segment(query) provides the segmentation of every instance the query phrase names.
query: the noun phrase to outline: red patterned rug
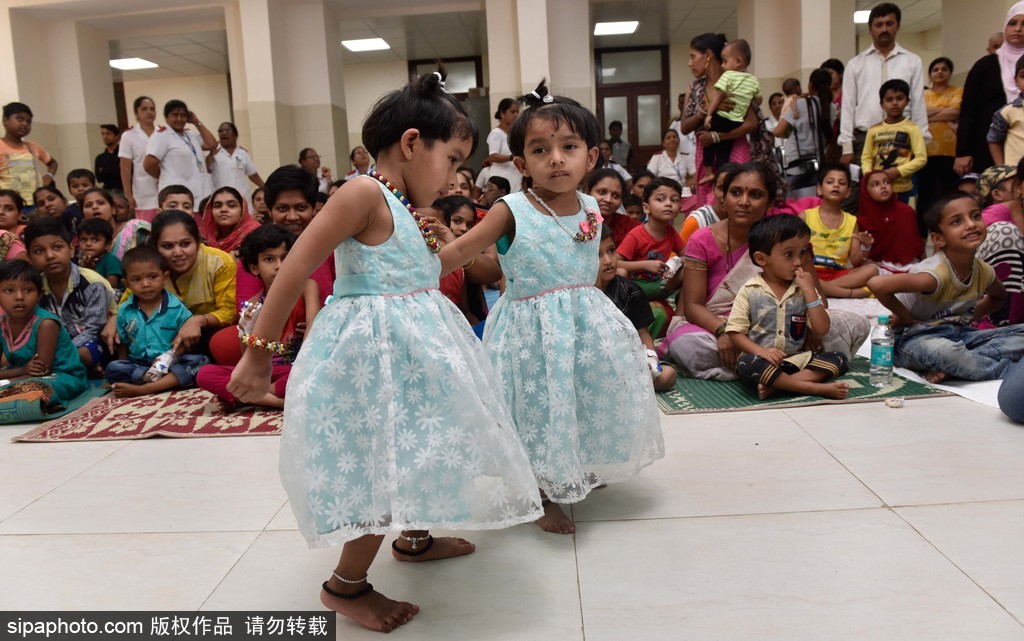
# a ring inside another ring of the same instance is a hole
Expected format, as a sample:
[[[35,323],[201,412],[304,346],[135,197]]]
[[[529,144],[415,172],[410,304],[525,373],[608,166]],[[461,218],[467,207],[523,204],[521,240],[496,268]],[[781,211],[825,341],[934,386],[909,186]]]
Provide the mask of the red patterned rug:
[[[188,389],[129,399],[120,399],[110,395],[92,400],[81,408],[58,419],[45,423],[11,440],[25,442],[52,442],[86,440],[129,440],[160,436],[179,438],[263,435],[275,435],[280,433],[283,415],[279,410],[246,406],[231,410],[226,409],[213,394],[199,389]]]

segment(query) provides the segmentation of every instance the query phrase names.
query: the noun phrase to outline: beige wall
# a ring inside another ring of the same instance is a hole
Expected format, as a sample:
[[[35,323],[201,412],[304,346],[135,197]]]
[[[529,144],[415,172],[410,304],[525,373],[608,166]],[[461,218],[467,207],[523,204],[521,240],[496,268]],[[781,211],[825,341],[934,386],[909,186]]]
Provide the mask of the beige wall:
[[[124,81],[126,112],[132,114],[132,103],[138,96],[145,95],[150,97],[155,101],[157,109],[157,124],[163,124],[163,106],[169,99],[179,99],[185,101],[188,106],[211,131],[215,132],[219,123],[233,120],[230,107],[227,75],[221,74],[151,80]],[[240,144],[247,147],[249,143],[240,139]]]
[[[343,71],[346,100],[349,143],[352,148],[361,144],[361,132],[363,120],[380,97],[387,92],[404,86],[408,81],[408,61],[394,61],[396,62],[351,64],[344,66]],[[347,159],[341,159],[341,163]]]

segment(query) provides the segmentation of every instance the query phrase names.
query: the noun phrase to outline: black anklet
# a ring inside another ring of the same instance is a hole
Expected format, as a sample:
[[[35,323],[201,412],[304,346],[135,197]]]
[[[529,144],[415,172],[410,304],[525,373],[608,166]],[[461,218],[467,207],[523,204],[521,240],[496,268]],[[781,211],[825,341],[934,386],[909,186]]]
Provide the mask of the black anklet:
[[[367,583],[366,588],[354,594],[347,595],[339,593],[330,588],[326,580],[322,585],[323,590],[331,596],[342,599],[349,600],[357,599],[369,593],[373,590],[372,584]]]
[[[415,557],[424,554],[431,549],[434,539],[432,536],[428,536],[427,542],[420,550],[409,551],[401,549],[397,546],[397,539],[392,542],[392,549],[397,553],[404,556]]]

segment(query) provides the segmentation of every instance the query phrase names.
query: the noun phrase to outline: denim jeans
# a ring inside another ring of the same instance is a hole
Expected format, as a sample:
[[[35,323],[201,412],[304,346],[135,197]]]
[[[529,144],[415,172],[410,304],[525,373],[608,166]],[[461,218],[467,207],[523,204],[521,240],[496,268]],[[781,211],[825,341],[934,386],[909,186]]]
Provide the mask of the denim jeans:
[[[1001,410],[1012,420],[1019,423],[1024,423],[1024,359],[1006,371],[998,392],[998,403]]]
[[[105,371],[108,382],[113,383],[121,382],[137,384],[145,383],[143,376],[151,365],[152,361],[130,358],[126,360],[115,360],[107,365]],[[169,372],[175,374],[178,380],[180,388],[193,387],[198,370],[210,361],[204,356],[195,354],[182,354],[174,365],[169,368]]]
[[[1024,326],[1020,325],[984,330],[980,330],[967,326],[947,324],[923,329],[913,328],[902,332],[897,338],[894,359],[895,365],[917,371],[936,371],[965,380],[991,380],[1001,378],[1006,370],[1024,356]]]

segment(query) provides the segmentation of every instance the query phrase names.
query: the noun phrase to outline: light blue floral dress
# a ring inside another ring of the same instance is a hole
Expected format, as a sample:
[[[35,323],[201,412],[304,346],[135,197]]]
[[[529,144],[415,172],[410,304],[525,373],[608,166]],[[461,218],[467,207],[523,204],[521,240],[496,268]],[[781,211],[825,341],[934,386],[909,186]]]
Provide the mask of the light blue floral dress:
[[[430,252],[411,214],[380,184],[394,221],[394,232],[386,243],[371,247],[348,238],[335,249],[337,278],[333,296],[317,317],[295,361],[288,385],[280,461],[281,477],[300,528],[311,547],[334,545],[369,534],[382,534],[403,529],[492,529],[535,520],[541,516],[540,499],[527,457],[482,348],[460,311],[438,289],[441,262]]]
[[[628,479],[664,455],[664,446],[646,353],[634,326],[595,285],[599,266],[599,238],[578,244],[566,230],[577,233],[586,217],[583,207],[577,215],[553,218],[538,211],[522,191],[502,198],[515,216],[515,237],[507,252],[499,257],[507,280],[505,292],[488,316],[484,340],[541,489],[555,502],[569,503],[581,500],[596,485]],[[591,196],[580,195],[585,208],[597,211],[597,203]]]

